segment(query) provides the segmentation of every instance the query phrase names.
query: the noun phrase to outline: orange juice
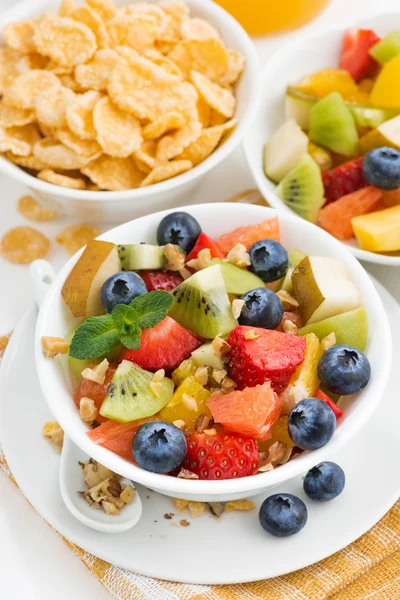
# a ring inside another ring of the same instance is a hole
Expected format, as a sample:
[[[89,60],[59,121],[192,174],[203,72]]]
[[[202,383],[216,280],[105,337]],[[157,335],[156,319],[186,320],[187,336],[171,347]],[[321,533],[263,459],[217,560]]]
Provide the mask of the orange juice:
[[[325,7],[329,0],[217,0],[217,2],[233,15],[251,35],[256,35],[298,27],[314,17]]]

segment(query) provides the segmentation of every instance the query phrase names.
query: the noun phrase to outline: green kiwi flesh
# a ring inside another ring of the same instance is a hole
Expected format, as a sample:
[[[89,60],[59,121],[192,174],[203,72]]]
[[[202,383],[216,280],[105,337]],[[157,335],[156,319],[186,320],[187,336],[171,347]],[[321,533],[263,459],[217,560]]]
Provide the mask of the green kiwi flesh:
[[[309,139],[313,142],[341,155],[348,156],[355,156],[358,152],[358,135],[354,118],[339,93],[334,92],[319,101],[311,108]]]
[[[150,385],[155,375],[141,368],[131,361],[123,360],[118,367],[108,388],[106,397],[101,407],[100,412],[102,416],[119,422],[124,423],[152,416],[161,410],[170,400],[173,394],[174,388],[174,384],[172,380],[165,377],[161,380],[159,394],[155,394]]]
[[[211,265],[220,264],[222,274],[225,284],[226,290],[229,294],[241,296],[249,291],[258,287],[265,287],[265,283],[258,277],[254,274],[232,264],[225,262],[221,259],[212,259],[210,262]]]
[[[196,273],[177,287],[172,293],[173,303],[168,314],[181,325],[201,337],[207,339],[214,339],[218,334],[226,335],[236,327],[238,323],[234,317],[222,274],[221,265],[214,265]]]
[[[324,189],[320,169],[312,158],[306,153],[300,160],[293,170],[285,177],[279,185],[276,190],[277,195],[283,200],[286,205],[300,216],[309,221],[315,223],[317,220],[319,211],[324,203]]]

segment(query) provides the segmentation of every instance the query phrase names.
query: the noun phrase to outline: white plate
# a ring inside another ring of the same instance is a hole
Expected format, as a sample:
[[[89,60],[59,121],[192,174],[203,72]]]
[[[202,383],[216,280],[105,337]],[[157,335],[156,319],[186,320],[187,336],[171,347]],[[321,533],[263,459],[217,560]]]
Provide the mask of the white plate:
[[[388,385],[380,408],[358,435],[333,457],[345,470],[347,481],[345,490],[339,498],[328,504],[312,503],[302,493],[301,478],[296,478],[274,490],[298,494],[306,501],[309,513],[308,523],[300,534],[286,539],[274,538],[263,532],[258,523],[257,512],[224,514],[219,523],[210,514],[193,519],[185,513],[177,513],[170,499],[137,486],[144,502],[142,521],[131,531],[119,534],[104,534],[90,530],[74,519],[63,505],[58,485],[59,456],[41,434],[43,423],[52,418],[40,391],[33,360],[33,340],[36,318],[36,308],[27,312],[14,333],[4,358],[0,378],[0,438],[7,461],[15,478],[26,497],[40,514],[63,535],[87,551],[113,564],[140,574],[178,582],[208,584],[237,583],[275,577],[307,566],[325,558],[352,542],[373,526],[389,509],[400,495],[400,483],[397,475],[400,470],[400,439],[398,432],[400,409],[397,380],[394,375]],[[394,365],[400,362],[400,306],[380,284],[376,283],[394,330]],[[190,527],[181,527],[178,521],[186,517],[191,523]],[[165,520],[163,514],[175,512],[174,520]],[[266,496],[259,496],[254,499],[258,506]]]
[[[349,27],[358,27],[371,28],[382,36],[390,33],[399,21],[400,13],[382,14],[344,26],[310,36],[301,36],[278,50],[265,67],[261,85],[261,100],[258,104],[253,121],[244,139],[243,144],[248,164],[260,190],[271,206],[282,211],[293,213],[275,193],[276,185],[265,176],[263,168],[263,148],[265,143],[285,120],[285,94],[287,86],[296,82],[302,77],[327,67],[337,67],[344,33]],[[391,266],[400,266],[400,253],[387,254],[375,253],[360,249],[355,239],[344,243],[359,260]]]

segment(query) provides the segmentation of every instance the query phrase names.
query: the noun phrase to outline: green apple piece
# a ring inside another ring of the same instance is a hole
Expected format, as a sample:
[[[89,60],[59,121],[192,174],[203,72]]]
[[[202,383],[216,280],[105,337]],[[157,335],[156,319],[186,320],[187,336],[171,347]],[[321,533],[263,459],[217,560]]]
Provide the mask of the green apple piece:
[[[386,36],[369,49],[369,53],[379,64],[383,65],[388,62],[393,58],[400,54],[400,31],[393,31]]]
[[[232,264],[225,262],[221,259],[211,259],[210,265],[220,264],[223,278],[225,283],[226,291],[230,294],[241,296],[251,290],[260,287],[265,287],[265,283],[256,275]]]
[[[308,142],[308,138],[296,122],[294,118],[287,121],[276,131],[265,145],[264,150],[264,171],[267,177],[276,183],[278,183],[293,169],[303,155],[307,152]]]
[[[348,107],[354,118],[357,125],[363,127],[376,128],[388,120],[398,115],[398,111],[392,109],[373,107],[353,104],[347,104]]]
[[[218,370],[225,368],[225,365],[221,357],[216,354],[215,353],[212,343],[206,343],[198,348],[193,353],[192,351],[192,356],[197,367],[208,366]]]
[[[332,332],[336,334],[336,343],[349,345],[357,348],[364,352],[368,336],[368,322],[366,310],[362,307],[351,311],[340,314],[318,322],[305,326],[298,331],[299,335],[303,336],[309,333],[313,333],[321,340]]]
[[[281,289],[290,293],[292,293],[293,289],[292,280],[292,274],[295,268],[307,255],[299,250],[293,250],[288,253],[289,261],[289,267],[287,271],[282,284]]]
[[[294,270],[292,276],[293,293],[299,304],[299,313],[304,324],[308,325],[355,309],[360,306],[360,295],[358,289],[351,280],[346,266],[342,261],[332,258],[316,256],[306,256],[297,266]]]
[[[315,223],[320,209],[324,203],[324,188],[320,169],[316,163],[308,154],[304,154],[293,170],[289,172],[276,189],[276,193],[289,208],[308,221]]]
[[[354,119],[348,107],[343,100],[339,93],[334,92],[319,101],[311,108],[309,137],[312,142],[327,148],[332,151],[345,156],[355,156],[358,152],[358,135]]]
[[[375,148],[386,146],[400,150],[400,115],[393,118],[380,125],[360,138],[359,145],[360,153],[365,154]]]

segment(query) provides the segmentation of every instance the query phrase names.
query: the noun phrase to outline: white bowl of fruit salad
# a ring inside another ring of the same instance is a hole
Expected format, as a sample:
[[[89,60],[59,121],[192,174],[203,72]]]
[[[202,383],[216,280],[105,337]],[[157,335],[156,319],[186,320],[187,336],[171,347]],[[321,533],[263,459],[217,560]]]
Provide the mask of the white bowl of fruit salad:
[[[358,259],[394,266],[400,265],[400,140],[398,134],[400,123],[400,95],[393,81],[397,80],[396,68],[400,68],[400,31],[394,31],[400,15],[396,13],[375,16],[350,28],[333,29],[318,35],[297,40],[278,52],[267,65],[263,79],[261,100],[253,123],[244,141],[248,162],[259,188],[274,208],[295,213],[319,225],[345,244]]]
[[[331,454],[356,433],[379,404],[390,369],[391,343],[388,320],[370,277],[345,247],[322,230],[292,215],[260,206],[212,204],[188,207],[182,212],[162,212],[132,221],[107,232],[78,253],[61,269],[42,304],[36,330],[36,361],[41,387],[53,414],[67,434],[84,452],[117,473],[171,497],[218,501],[249,497],[303,472]]]

